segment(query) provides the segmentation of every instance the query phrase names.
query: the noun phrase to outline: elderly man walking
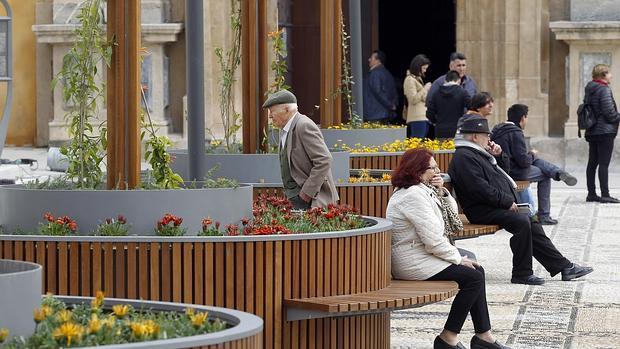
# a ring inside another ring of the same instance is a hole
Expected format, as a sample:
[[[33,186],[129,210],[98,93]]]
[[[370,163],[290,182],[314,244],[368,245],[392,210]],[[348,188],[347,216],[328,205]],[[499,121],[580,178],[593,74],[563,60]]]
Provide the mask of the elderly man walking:
[[[332,157],[316,124],[308,117],[298,112],[297,100],[294,94],[286,90],[281,90],[269,96],[262,106],[267,109],[274,126],[280,129],[279,153],[281,174],[286,197],[292,204],[295,209],[307,209],[311,207],[324,207],[331,203],[336,203],[339,199],[331,172]]]
[[[459,201],[468,220],[474,224],[490,224],[497,225],[511,233],[510,246],[513,254],[512,283],[538,285],[545,283],[543,279],[533,275],[532,257],[536,258],[552,276],[561,273],[562,280],[566,281],[581,277],[594,271],[589,267],[583,267],[571,262],[561,254],[547,236],[539,223],[531,221],[529,216],[519,212],[515,181],[501,168],[509,168],[509,159],[502,151],[501,147],[488,139],[490,133],[487,120],[480,116],[474,116],[464,121],[460,129],[463,138],[455,141],[456,151],[449,167],[449,174]]]

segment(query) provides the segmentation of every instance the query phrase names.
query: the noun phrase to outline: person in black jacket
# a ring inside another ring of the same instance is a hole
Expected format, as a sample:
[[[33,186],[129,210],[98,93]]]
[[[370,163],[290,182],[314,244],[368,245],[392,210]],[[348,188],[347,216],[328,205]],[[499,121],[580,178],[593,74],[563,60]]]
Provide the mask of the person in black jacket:
[[[558,221],[550,217],[550,201],[551,179],[564,181],[567,185],[572,186],[576,185],[578,179],[551,163],[538,157],[538,152],[535,150],[528,151],[523,130],[527,123],[529,106],[522,104],[514,104],[507,110],[508,121],[495,126],[492,131],[491,140],[500,145],[504,153],[510,160],[510,168],[509,175],[515,180],[526,180],[532,182],[537,182],[538,210],[538,221],[544,225],[550,225],[557,224]]]
[[[589,145],[589,155],[586,173],[588,193],[586,200],[588,202],[615,203],[620,203],[620,200],[610,196],[608,185],[608,170],[614,146],[614,141],[617,134],[620,118],[612,92],[609,86],[612,76],[609,65],[599,64],[593,68],[592,75],[592,81],[588,82],[585,88],[585,92],[584,101],[591,105],[597,121],[592,127],[585,132],[585,138]],[[596,195],[595,174],[598,166],[599,181],[601,189],[601,196]]]
[[[460,80],[459,73],[455,71],[449,71],[446,75],[445,82],[436,93],[432,95],[431,100],[427,102],[427,107],[426,116],[435,126],[435,138],[441,139],[454,138],[456,132],[458,119],[463,115],[468,106],[470,99],[469,95],[465,89],[460,86]]]
[[[371,122],[388,123],[395,114],[398,103],[398,97],[393,76],[384,66],[386,54],[379,50],[375,50],[368,60],[370,71],[368,76],[365,80],[363,101],[364,105],[364,120]]]
[[[566,281],[581,277],[594,271],[589,267],[583,267],[571,262],[562,255],[547,236],[539,223],[531,221],[528,215],[519,213],[515,181],[504,171],[509,169],[510,161],[500,146],[490,140],[487,119],[480,117],[472,117],[462,123],[460,131],[464,138],[455,140],[456,149],[448,171],[459,202],[468,220],[474,224],[490,224],[497,225],[513,234],[510,240],[510,247],[513,254],[512,283],[538,285],[545,283],[543,279],[533,275],[532,257],[536,258],[552,276],[561,273],[562,280]]]

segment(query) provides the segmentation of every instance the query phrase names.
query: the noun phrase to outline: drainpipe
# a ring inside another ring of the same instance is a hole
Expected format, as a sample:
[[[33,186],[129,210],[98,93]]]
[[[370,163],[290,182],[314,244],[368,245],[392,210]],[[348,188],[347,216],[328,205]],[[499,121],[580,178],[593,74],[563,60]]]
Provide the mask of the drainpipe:
[[[361,0],[349,0],[350,36],[350,43],[351,69],[354,83],[352,87],[352,90],[355,103],[353,111],[361,117],[363,116],[363,80],[362,45],[361,14]]]

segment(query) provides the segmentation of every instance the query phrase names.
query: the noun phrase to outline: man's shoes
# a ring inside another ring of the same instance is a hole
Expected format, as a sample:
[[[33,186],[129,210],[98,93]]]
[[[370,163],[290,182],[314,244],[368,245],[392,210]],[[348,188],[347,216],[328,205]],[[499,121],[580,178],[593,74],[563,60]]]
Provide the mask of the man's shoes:
[[[456,346],[453,346],[447,343],[442,339],[438,336],[437,336],[434,341],[433,349],[468,349],[460,342],[458,342]]]
[[[588,194],[586,198],[586,202],[599,202],[601,201],[601,197],[595,194]]]
[[[589,267],[581,266],[575,263],[572,263],[570,267],[563,269],[561,273],[563,281],[567,281],[575,279],[586,275],[592,272],[593,272],[593,268]]]
[[[529,275],[531,276],[523,277],[512,277],[511,279],[511,283],[516,284],[538,285],[541,285],[545,282],[543,278],[538,277],[534,275]]]
[[[539,217],[539,223],[542,225],[554,225],[558,224],[558,220],[554,219],[549,216],[545,216],[543,217]]]
[[[488,342],[483,340],[476,336],[473,336],[470,343],[470,349],[488,349],[486,348],[493,349],[510,349],[510,348],[501,344],[497,341],[493,343]]]
[[[559,180],[563,181],[566,185],[571,186],[575,186],[577,183],[577,178],[573,176],[567,172],[563,171],[560,171],[558,176]]]
[[[609,196],[601,196],[600,198],[600,202],[603,203],[620,203],[620,200],[619,200],[616,198]]]

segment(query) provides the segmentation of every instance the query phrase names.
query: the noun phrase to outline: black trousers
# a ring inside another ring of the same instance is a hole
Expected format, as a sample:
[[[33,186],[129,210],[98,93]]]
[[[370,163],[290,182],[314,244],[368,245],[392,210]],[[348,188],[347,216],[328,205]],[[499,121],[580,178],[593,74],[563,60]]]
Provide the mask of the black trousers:
[[[307,210],[312,207],[311,206],[312,202],[306,202],[298,195],[295,196],[287,199],[291,202],[291,203],[294,209],[301,210]]]
[[[614,146],[615,135],[610,134],[608,135],[592,136],[587,138],[589,146],[589,154],[586,172],[588,193],[590,195],[596,195],[596,190],[595,178],[597,166],[602,197],[603,196],[609,196],[608,177],[608,170]]]
[[[428,279],[435,281],[453,281],[457,282],[459,286],[459,290],[455,298],[452,303],[451,309],[444,327],[445,329],[459,334],[468,315],[470,313],[476,334],[477,333],[483,333],[491,329],[490,321],[486,297],[485,280],[485,275],[484,270],[481,266],[474,269],[461,265],[456,265],[452,264],[445,269]]]
[[[513,262],[512,277],[525,277],[533,275],[532,258],[536,258],[553,277],[565,268],[570,267],[571,262],[562,255],[557,249],[553,243],[546,235],[541,225],[536,222],[531,222],[527,215],[504,209],[491,209],[483,214],[473,217],[468,216],[468,219],[475,224],[491,224],[498,225],[509,232],[513,235],[510,240],[510,245],[513,255]]]

